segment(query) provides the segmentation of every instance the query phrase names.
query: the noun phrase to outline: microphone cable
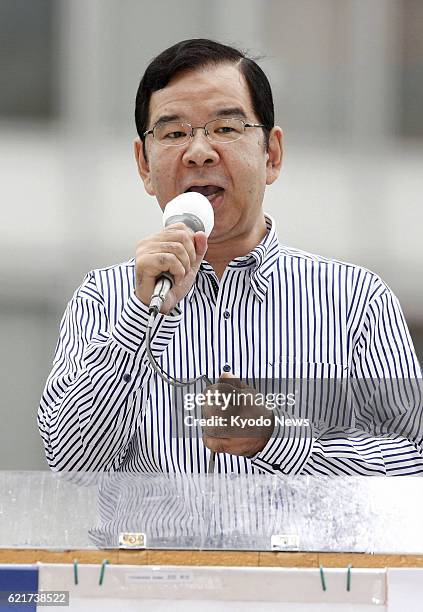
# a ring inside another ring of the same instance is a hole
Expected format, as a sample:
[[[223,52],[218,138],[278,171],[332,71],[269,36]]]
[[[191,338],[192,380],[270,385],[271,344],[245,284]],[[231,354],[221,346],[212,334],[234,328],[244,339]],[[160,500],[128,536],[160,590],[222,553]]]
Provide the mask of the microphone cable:
[[[210,379],[205,375],[201,375],[183,382],[177,379],[164,371],[157,362],[151,350],[151,333],[155,319],[160,311],[160,306],[157,299],[153,298],[150,303],[149,310],[150,316],[147,324],[146,337],[146,351],[150,364],[153,369],[160,377],[164,382],[177,388],[180,388],[194,384],[202,380],[206,385],[211,385],[212,383]],[[210,456],[207,471],[208,475],[214,472],[215,456],[215,452],[210,450]]]

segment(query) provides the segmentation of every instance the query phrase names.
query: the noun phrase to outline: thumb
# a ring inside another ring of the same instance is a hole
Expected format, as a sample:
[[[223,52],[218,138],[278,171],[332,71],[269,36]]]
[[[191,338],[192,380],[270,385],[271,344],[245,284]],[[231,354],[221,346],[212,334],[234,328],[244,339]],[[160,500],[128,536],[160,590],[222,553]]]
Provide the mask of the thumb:
[[[237,377],[230,373],[226,372],[222,372],[220,375],[219,379],[232,379],[237,378]]]
[[[244,389],[248,388],[248,385],[242,381],[239,377],[227,372],[222,372],[219,377],[219,382],[223,382],[227,381],[228,384],[231,379],[233,385],[239,389]]]
[[[205,232],[200,231],[196,232],[194,236],[196,253],[197,256],[196,261],[196,267],[199,267],[204,257],[208,247],[208,241]]]

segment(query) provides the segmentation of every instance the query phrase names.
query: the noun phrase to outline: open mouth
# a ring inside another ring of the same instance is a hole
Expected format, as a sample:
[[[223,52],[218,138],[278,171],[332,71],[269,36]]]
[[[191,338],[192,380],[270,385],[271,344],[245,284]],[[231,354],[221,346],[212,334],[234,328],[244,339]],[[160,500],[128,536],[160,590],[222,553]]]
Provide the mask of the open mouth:
[[[224,189],[215,185],[206,185],[204,186],[193,186],[187,189],[186,192],[196,192],[200,193],[209,199],[210,202],[212,202],[220,195],[224,193]]]

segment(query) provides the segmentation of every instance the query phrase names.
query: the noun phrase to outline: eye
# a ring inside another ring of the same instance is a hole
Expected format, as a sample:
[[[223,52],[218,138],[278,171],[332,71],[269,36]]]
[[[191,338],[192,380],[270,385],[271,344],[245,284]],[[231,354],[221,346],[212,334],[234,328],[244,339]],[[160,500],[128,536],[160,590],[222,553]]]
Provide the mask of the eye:
[[[183,123],[175,122],[164,122],[156,125],[155,131],[155,138],[160,141],[164,142],[168,140],[179,140],[183,141],[187,138],[188,134],[188,130]]]
[[[233,127],[229,126],[224,126],[216,129],[215,132],[220,133],[224,133],[222,134],[229,133],[235,131]]]
[[[244,130],[244,126],[242,122],[235,118],[231,118],[227,119],[223,118],[212,121],[210,125],[211,132],[218,138],[223,138],[223,137],[232,139],[241,135]]]
[[[170,139],[184,138],[186,135],[186,133],[181,131],[173,131],[165,134],[164,137]]]

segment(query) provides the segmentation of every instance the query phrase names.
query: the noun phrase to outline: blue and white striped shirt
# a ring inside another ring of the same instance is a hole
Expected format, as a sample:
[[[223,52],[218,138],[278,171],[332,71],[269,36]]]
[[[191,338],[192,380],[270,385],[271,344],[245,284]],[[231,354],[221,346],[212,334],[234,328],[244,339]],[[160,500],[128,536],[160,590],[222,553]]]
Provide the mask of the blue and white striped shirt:
[[[299,377],[306,379],[353,379],[363,381],[385,379],[421,380],[421,371],[401,309],[395,296],[377,275],[361,267],[279,245],[274,220],[266,214],[268,233],[252,252],[229,263],[220,282],[209,263],[204,260],[190,292],[169,315],[158,315],[152,333],[152,351],[164,371],[181,380],[204,374],[216,380],[224,369],[245,380],[260,379],[272,380]],[[187,473],[205,473],[210,453],[199,438],[174,436],[172,413],[173,390],[152,371],[146,354],[145,337],[149,309],[138,300],[134,291],[135,270],[133,261],[90,272],[69,303],[62,322],[52,370],[41,399],[38,420],[48,462],[52,470],[91,470]],[[274,434],[262,451],[250,458],[218,453],[216,460],[217,472],[236,473],[398,475],[423,473],[423,428],[421,386],[416,387],[402,406],[374,406],[367,399],[346,426],[329,426],[318,419],[306,435],[294,427],[276,426]],[[336,415],[337,407],[333,402],[329,409]]]

